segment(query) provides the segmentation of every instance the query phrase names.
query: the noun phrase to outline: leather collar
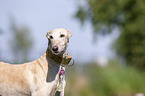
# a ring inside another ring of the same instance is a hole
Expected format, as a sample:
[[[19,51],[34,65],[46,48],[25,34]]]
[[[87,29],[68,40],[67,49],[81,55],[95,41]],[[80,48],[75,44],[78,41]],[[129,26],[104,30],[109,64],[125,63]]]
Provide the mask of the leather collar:
[[[63,55],[57,55],[53,54],[49,48],[48,48],[46,52],[46,55],[50,58],[55,62],[63,66],[64,66],[68,65],[72,58],[68,53],[67,53]]]

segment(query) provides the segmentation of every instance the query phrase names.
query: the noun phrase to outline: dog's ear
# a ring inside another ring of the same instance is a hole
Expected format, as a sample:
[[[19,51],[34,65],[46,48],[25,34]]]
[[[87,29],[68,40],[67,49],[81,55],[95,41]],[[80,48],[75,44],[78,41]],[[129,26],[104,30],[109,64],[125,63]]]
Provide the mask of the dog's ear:
[[[46,35],[47,39],[49,37],[50,31],[48,31]]]
[[[69,39],[71,37],[72,35],[69,29],[67,29]]]

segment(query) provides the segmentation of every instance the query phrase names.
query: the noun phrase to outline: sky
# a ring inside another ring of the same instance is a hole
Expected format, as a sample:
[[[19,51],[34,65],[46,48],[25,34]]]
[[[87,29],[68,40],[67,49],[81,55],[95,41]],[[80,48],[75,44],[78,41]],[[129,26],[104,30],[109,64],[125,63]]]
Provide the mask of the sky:
[[[33,60],[38,58],[45,53],[46,49],[47,49],[48,43],[47,39],[45,36],[47,32],[48,31],[57,28],[62,28],[69,29],[73,35],[70,39],[70,43],[68,49],[68,53],[77,61],[85,63],[86,62],[90,62],[98,58],[109,58],[113,56],[114,55],[114,51],[110,50],[110,46],[117,36],[115,33],[115,36],[113,31],[111,35],[105,36],[96,36],[96,42],[93,42],[93,31],[91,26],[89,22],[86,22],[82,27],[79,21],[74,17],[76,10],[77,12],[78,5],[78,1],[76,0],[34,0],[0,0],[0,27],[1,31],[0,38],[0,54],[1,60],[7,61],[11,61],[13,57],[11,51],[9,47],[9,42],[10,38],[12,38],[10,30],[10,16],[14,17],[18,26],[25,25],[30,29],[32,36],[34,40],[34,44],[31,51],[29,52],[30,57],[29,55],[30,60]]]

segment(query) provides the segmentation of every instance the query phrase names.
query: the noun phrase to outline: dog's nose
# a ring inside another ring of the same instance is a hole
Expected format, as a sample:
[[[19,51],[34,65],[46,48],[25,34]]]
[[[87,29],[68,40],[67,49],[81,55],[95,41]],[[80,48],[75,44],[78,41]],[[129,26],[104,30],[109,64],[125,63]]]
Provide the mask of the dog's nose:
[[[55,46],[51,49],[54,51],[58,51],[58,47],[56,46]]]

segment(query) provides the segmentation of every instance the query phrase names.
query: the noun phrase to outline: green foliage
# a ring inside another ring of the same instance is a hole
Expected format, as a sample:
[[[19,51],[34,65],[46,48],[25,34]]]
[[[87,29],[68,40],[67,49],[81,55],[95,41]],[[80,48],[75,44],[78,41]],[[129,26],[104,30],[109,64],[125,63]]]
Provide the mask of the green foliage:
[[[112,95],[119,96],[121,95],[126,96],[131,95],[131,96],[136,93],[143,92],[141,93],[145,92],[144,82],[145,78],[144,79],[144,74],[132,68],[128,67],[115,67],[101,68],[97,66],[94,66],[90,68],[95,71],[93,72],[91,71],[89,76],[92,90],[93,90],[93,88],[96,93],[94,94],[99,94],[96,96],[114,96]]]
[[[66,95],[73,96],[135,96],[136,93],[145,93],[145,88],[144,83],[145,79],[144,72],[139,71],[132,67],[128,66],[119,66],[117,62],[110,62],[110,64],[108,66],[104,67],[100,67],[95,64],[91,64],[83,65],[81,66],[82,70],[81,75],[80,72],[76,72],[75,69],[68,71],[71,71],[71,74],[67,74],[67,82],[66,91]],[[75,67],[79,70],[81,68]]]
[[[104,34],[109,33],[115,28],[113,27],[118,27],[120,30],[120,36],[116,42],[115,41],[115,46],[117,53],[121,56],[125,57],[125,58],[128,63],[129,64],[134,65],[140,68],[145,68],[145,44],[145,21],[145,0],[86,0],[87,5],[79,7],[77,12],[76,15],[76,16],[82,23],[86,21],[84,20],[89,20],[91,23],[94,29],[94,32]]]

